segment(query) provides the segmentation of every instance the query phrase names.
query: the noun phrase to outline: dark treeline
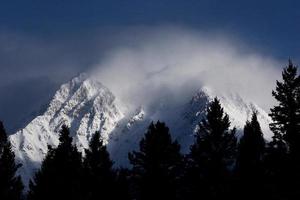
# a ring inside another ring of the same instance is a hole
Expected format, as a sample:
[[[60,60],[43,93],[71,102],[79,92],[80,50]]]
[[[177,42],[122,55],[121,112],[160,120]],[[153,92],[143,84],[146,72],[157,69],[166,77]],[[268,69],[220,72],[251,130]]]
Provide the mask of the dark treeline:
[[[236,199],[300,199],[300,78],[297,72],[297,68],[290,60],[288,66],[282,71],[282,81],[277,81],[276,88],[272,93],[278,104],[271,109],[270,115],[273,121],[270,125],[274,135],[271,141],[265,140],[257,118],[257,112],[253,111],[251,119],[245,123],[243,135],[238,139],[235,128],[231,128],[229,116],[224,112],[217,97],[208,105],[205,116],[199,123],[194,142],[190,147],[190,151],[186,156],[181,153],[179,143],[171,137],[168,126],[161,122],[151,123],[140,143],[139,149],[129,153],[128,158],[131,165],[128,169],[119,169],[113,168],[113,163],[107,150],[101,139],[100,133],[96,131],[91,140],[89,146],[82,155],[73,143],[68,127],[64,126],[61,128],[58,147],[49,146],[49,150],[39,170],[35,175],[29,185],[29,191],[24,194],[21,178],[15,173],[20,166],[14,162],[14,154],[2,123],[0,123],[0,200],[15,200],[20,199],[37,200],[70,199],[74,200],[131,199],[143,200],[166,199]]]

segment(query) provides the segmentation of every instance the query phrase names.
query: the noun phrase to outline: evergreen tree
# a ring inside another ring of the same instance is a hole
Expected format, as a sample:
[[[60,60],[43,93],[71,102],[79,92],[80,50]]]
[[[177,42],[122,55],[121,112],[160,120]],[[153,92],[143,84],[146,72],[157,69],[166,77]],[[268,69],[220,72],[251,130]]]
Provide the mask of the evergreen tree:
[[[250,179],[256,179],[257,177],[262,176],[262,164],[265,148],[265,141],[263,137],[263,134],[261,130],[260,125],[257,119],[257,114],[253,112],[251,121],[247,121],[244,129],[244,133],[240,140],[238,147],[237,169],[240,174],[243,178]]]
[[[283,82],[276,81],[276,90],[271,93],[279,103],[271,109],[270,115],[273,121],[270,125],[271,130],[274,132],[274,141],[283,139],[287,144],[289,148],[290,153],[298,157],[300,156],[300,103],[299,98],[300,84],[300,78],[297,74],[297,68],[289,59],[289,65],[283,70],[282,75]]]
[[[257,119],[257,115],[254,111],[251,121],[247,121],[244,129],[244,133],[240,140],[238,147],[238,155],[236,167],[237,173],[239,179],[237,187],[237,195],[238,193],[240,198],[242,195],[244,199],[253,199],[257,197],[261,197],[264,193],[263,186],[264,176],[263,161],[265,149],[265,141],[263,137],[263,134],[261,130],[260,125]]]
[[[84,178],[85,182],[84,187],[85,187],[86,195],[85,199],[87,200],[106,199],[110,199],[117,195],[116,187],[116,176],[115,172],[112,168],[113,163],[110,159],[109,154],[105,146],[100,138],[100,133],[97,131],[93,136],[90,142],[89,147],[85,152],[86,156],[84,160]]]
[[[199,123],[199,128],[196,134],[196,142],[191,146],[191,150],[188,156],[188,160],[187,173],[186,177],[188,182],[188,199],[196,199],[200,196],[206,199],[215,199],[224,198],[229,191],[231,183],[230,173],[230,169],[234,164],[236,152],[236,144],[235,129],[230,129],[229,115],[225,114],[220,104],[219,100],[216,97],[210,104],[207,109],[207,113],[206,118]]]
[[[268,186],[274,198],[281,199],[292,199],[299,198],[300,193],[297,187],[300,183],[300,174],[299,170],[300,164],[300,93],[300,78],[297,72],[297,68],[289,59],[289,63],[282,73],[282,82],[278,81],[276,83],[276,90],[271,92],[272,94],[279,104],[273,107],[270,114],[273,121],[270,125],[270,128],[274,133],[273,139],[269,145],[266,158],[266,164],[268,179]]]
[[[182,156],[180,153],[180,145],[175,141],[173,142],[168,128],[165,124],[158,121],[156,124],[151,123],[146,134],[140,143],[140,151],[129,153],[129,158],[130,162],[133,166],[132,171],[132,175],[134,183],[134,191],[137,193],[133,195],[137,199],[147,200],[160,199],[176,199],[177,181],[180,171],[180,167],[182,163]]]
[[[17,200],[21,199],[22,195],[23,185],[20,176],[17,176],[16,173],[18,169],[21,165],[16,164],[15,161],[15,156],[12,150],[11,144],[7,137],[6,132],[4,128],[3,124],[0,120],[0,199],[3,200]]]
[[[60,132],[59,139],[59,144],[57,148],[53,148],[49,146],[48,152],[45,158],[42,163],[41,169],[35,174],[34,180],[30,184],[30,190],[28,194],[28,200],[37,200],[44,199],[42,200],[64,199],[71,199],[75,200],[78,199],[82,199],[82,194],[80,182],[82,173],[82,158],[75,145],[72,145],[72,139],[70,135],[68,127],[63,126]]]

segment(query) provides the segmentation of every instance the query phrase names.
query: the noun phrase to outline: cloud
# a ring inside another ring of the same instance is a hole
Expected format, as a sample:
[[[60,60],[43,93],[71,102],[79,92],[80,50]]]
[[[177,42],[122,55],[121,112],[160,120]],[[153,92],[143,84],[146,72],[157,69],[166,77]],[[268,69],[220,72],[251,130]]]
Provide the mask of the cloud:
[[[41,106],[46,105],[56,89],[63,83],[68,81],[74,76],[81,72],[86,71],[93,62],[97,62],[101,51],[100,47],[94,48],[101,43],[101,40],[87,39],[83,40],[75,39],[79,36],[60,36],[56,38],[48,37],[40,37],[7,31],[0,30],[0,92],[1,96],[0,101],[0,120],[4,121],[5,125],[9,132],[13,132],[28,120],[32,118],[31,114],[36,111],[40,111]]]
[[[100,29],[89,30],[70,33],[57,33],[57,35],[42,35],[37,36],[23,33],[16,33],[0,30],[0,92],[4,98],[0,99],[0,119],[4,120],[6,125],[11,132],[15,131],[18,126],[29,114],[40,109],[41,105],[48,103],[49,96],[63,83],[68,81],[80,72],[91,71],[125,103],[137,105],[149,105],[161,100],[167,101],[168,97],[178,101],[182,101],[202,86],[210,86],[220,93],[230,91],[237,92],[246,98],[257,103],[264,108],[268,109],[272,103],[271,91],[274,87],[275,81],[280,75],[282,63],[274,58],[266,56],[256,48],[237,38],[232,38],[232,34],[208,30],[204,31],[195,30],[182,26],[163,25],[159,26],[107,27]]]
[[[282,66],[282,62],[259,53],[259,50],[237,40],[233,39],[222,33],[214,33],[202,32],[180,27],[160,27],[134,32],[127,32],[127,37],[119,42],[119,46],[113,49],[103,58],[99,64],[95,65],[92,74],[96,74],[97,78],[105,85],[109,87],[113,92],[125,102],[133,104],[147,104],[157,102],[156,100],[171,97],[177,100],[181,100],[187,93],[191,93],[203,86],[207,86],[213,88],[217,94],[222,94],[230,92],[234,92],[238,93],[248,101],[253,101],[265,109],[268,109],[274,102],[270,92],[274,89],[276,79],[280,78],[280,71]]]
[[[34,112],[35,116],[42,106],[47,105],[51,96],[61,85],[80,73],[86,71],[101,59],[104,52],[114,45],[113,32],[117,33],[117,31],[112,29],[102,29],[81,31],[69,32],[58,32],[61,30],[55,30],[49,34],[44,32],[37,34],[21,32],[16,32],[0,27],[0,92],[1,96],[0,101],[0,120],[3,120],[8,131],[12,133],[23,126],[21,124],[32,118],[31,114]]]

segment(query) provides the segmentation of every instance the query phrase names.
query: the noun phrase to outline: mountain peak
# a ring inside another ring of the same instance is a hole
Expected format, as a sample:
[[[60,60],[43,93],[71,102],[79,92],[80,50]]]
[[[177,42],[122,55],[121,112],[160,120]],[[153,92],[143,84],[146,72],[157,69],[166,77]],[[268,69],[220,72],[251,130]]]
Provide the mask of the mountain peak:
[[[86,74],[81,74],[67,83],[62,85],[56,93],[50,103],[46,112],[38,116],[34,119],[25,127],[10,137],[14,149],[16,153],[16,159],[24,165],[19,173],[21,173],[25,183],[27,183],[33,172],[39,167],[41,162],[48,150],[48,145],[57,146],[58,144],[59,131],[63,124],[70,127],[73,135],[73,141],[81,151],[88,147],[88,143],[91,137],[96,131],[100,131],[104,142],[107,142],[110,132],[114,129],[118,122],[123,116],[123,114],[115,102],[115,96],[104,86],[99,82],[97,80],[88,78]]]
[[[24,165],[19,171],[26,186],[33,174],[39,167],[48,150],[48,145],[57,146],[58,144],[59,131],[62,125],[69,126],[73,137],[73,141],[81,152],[88,147],[89,140],[96,131],[100,131],[102,139],[107,146],[113,159],[117,165],[128,165],[127,153],[137,148],[138,144],[150,122],[160,120],[167,123],[174,138],[178,140],[181,144],[183,152],[187,152],[194,138],[194,132],[199,122],[205,116],[207,104],[216,96],[215,91],[208,87],[203,87],[195,93],[189,101],[185,102],[174,102],[170,99],[162,106],[159,98],[157,104],[149,106],[144,105],[136,106],[135,110],[125,109],[126,105],[121,104],[108,88],[103,85],[96,79],[90,77],[86,74],[81,74],[61,86],[52,99],[46,111],[42,114],[36,117],[25,127],[10,137],[16,156],[17,161]],[[217,95],[225,112],[229,115],[232,125],[242,130],[246,120],[250,118],[253,110],[257,110],[259,120],[263,130],[269,138],[268,126],[270,119],[265,111],[253,103],[246,101],[237,94],[227,94]]]

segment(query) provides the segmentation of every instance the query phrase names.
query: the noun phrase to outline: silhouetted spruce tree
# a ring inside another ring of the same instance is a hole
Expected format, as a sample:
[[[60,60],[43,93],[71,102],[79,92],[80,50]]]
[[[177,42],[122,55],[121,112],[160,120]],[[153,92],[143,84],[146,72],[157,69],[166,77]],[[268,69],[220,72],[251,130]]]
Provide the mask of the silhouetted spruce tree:
[[[28,200],[51,200],[56,199],[63,200],[70,199],[74,200],[78,199],[82,199],[82,187],[80,184],[82,173],[82,158],[75,145],[72,144],[72,138],[70,135],[68,127],[62,126],[59,137],[59,145],[55,148],[50,147],[46,156],[42,163],[41,169],[36,173],[34,179],[30,184],[30,190],[28,194]]]
[[[244,133],[240,140],[238,147],[238,157],[236,166],[239,174],[244,178],[249,179],[253,179],[251,178],[257,179],[257,177],[262,176],[262,164],[265,148],[265,140],[264,140],[260,125],[257,119],[257,114],[253,112],[252,116],[251,121],[247,121],[244,129]]]
[[[300,192],[297,187],[300,183],[300,174],[299,170],[300,166],[300,92],[300,78],[297,72],[297,67],[289,59],[289,63],[282,73],[282,82],[278,81],[276,83],[276,90],[271,92],[272,94],[279,104],[271,108],[271,112],[270,115],[273,121],[270,125],[270,128],[274,133],[273,139],[269,145],[266,158],[266,163],[268,175],[268,186],[274,197],[281,199],[294,199],[300,197]]]
[[[84,185],[86,194],[85,195],[85,199],[87,200],[106,199],[110,199],[114,197],[118,192],[116,189],[116,176],[115,172],[112,168],[113,163],[111,160],[108,152],[100,137],[100,133],[97,131],[93,136],[91,140],[89,145],[89,149],[85,150],[86,155],[83,162],[84,166]]]
[[[180,153],[180,146],[177,141],[173,141],[169,132],[169,128],[165,124],[158,121],[156,124],[151,123],[146,134],[140,143],[140,151],[129,153],[129,160],[133,167],[132,170],[132,175],[134,183],[134,199],[150,200],[157,199],[176,199],[177,197],[176,190],[177,192],[177,180],[180,173],[180,169],[182,162],[182,156]]]
[[[300,78],[297,72],[297,68],[289,59],[289,65],[283,70],[282,75],[283,82],[277,81],[276,84],[276,90],[272,91],[272,95],[280,103],[272,108],[270,115],[273,121],[270,125],[271,130],[274,132],[274,139],[277,140],[283,139],[287,144],[291,155],[296,157],[300,157],[300,103],[299,99],[300,91]]]
[[[265,142],[261,128],[259,123],[257,119],[257,114],[254,112],[252,115],[251,121],[247,121],[244,129],[244,133],[240,140],[238,147],[238,154],[236,166],[237,174],[239,178],[238,184],[237,191],[244,199],[252,199],[256,197],[262,197],[263,192],[264,192],[263,188],[264,174],[263,161],[265,149]]]
[[[196,142],[191,146],[191,150],[188,156],[188,163],[186,177],[188,186],[187,187],[187,199],[197,199],[202,197],[204,199],[218,199],[225,198],[230,193],[231,179],[231,169],[234,163],[236,154],[236,145],[235,128],[230,130],[230,124],[229,117],[223,110],[218,99],[216,97],[210,104],[207,109],[207,113],[206,118],[199,123],[199,128],[196,134]]]
[[[3,200],[17,200],[21,199],[22,195],[23,185],[20,176],[17,176],[16,173],[18,169],[21,165],[16,164],[15,161],[15,156],[12,150],[11,144],[7,137],[6,132],[4,128],[3,124],[0,120],[0,199]]]

